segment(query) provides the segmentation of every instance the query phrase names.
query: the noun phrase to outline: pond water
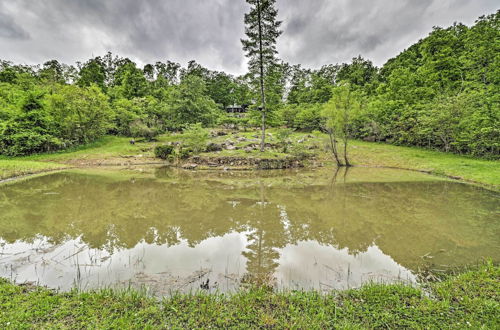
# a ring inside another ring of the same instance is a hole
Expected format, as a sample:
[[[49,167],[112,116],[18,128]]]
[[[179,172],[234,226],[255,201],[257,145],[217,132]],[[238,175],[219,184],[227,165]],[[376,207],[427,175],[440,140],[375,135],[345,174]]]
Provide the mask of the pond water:
[[[487,190],[418,173],[398,170],[358,168],[336,172],[330,168],[315,170],[236,172],[185,171],[151,168],[70,170],[0,185],[0,275],[20,283],[29,282],[65,290],[75,287],[86,289],[102,287],[131,287],[144,288],[154,295],[167,295],[175,291],[232,291],[250,284],[265,284],[280,289],[307,289],[328,290],[355,287],[370,281],[416,283],[421,275],[475,264],[485,257],[499,262],[500,243],[499,194]]]

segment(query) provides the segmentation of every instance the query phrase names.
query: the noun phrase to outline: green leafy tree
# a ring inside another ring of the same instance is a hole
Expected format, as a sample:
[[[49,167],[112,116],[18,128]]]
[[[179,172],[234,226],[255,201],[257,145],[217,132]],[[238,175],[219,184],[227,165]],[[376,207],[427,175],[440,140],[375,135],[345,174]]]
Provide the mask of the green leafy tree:
[[[106,87],[105,83],[107,78],[106,71],[106,67],[104,62],[100,57],[96,57],[89,60],[82,65],[80,65],[79,72],[79,77],[77,80],[77,85],[83,87],[87,87],[92,85],[92,84],[96,85],[102,89],[105,89]]]
[[[333,95],[329,102],[324,105],[323,111],[323,115],[326,119],[326,123],[325,127],[329,135],[330,148],[338,166],[351,166],[348,155],[348,139],[352,137],[352,126],[353,120],[359,111],[361,106],[361,104],[355,92],[353,92],[349,84],[344,84],[333,89]],[[343,144],[343,156],[338,144],[338,140],[342,140]]]
[[[53,118],[59,135],[72,145],[86,143],[90,142],[104,135],[112,126],[112,111],[109,104],[108,97],[95,85],[85,88],[79,88],[76,86],[68,85],[66,86],[61,86],[58,91],[47,97],[48,111]]]
[[[43,94],[39,92],[31,92],[26,95],[22,105],[21,111],[0,125],[0,147],[1,153],[10,156],[29,155],[27,154],[51,151],[61,148],[62,144],[61,140],[56,137],[56,132],[53,119],[45,110],[43,102]]]
[[[205,126],[209,126],[215,123],[220,113],[215,102],[207,95],[205,82],[200,77],[193,75],[187,75],[178,86],[172,90],[167,101],[169,116],[169,124],[171,129],[179,129],[190,124],[200,123]]]

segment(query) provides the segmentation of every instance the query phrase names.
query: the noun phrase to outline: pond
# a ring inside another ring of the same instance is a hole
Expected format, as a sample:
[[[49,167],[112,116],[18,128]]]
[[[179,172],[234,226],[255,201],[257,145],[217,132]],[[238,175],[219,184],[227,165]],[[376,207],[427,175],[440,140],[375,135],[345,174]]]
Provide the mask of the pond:
[[[200,290],[230,292],[251,284],[264,284],[279,289],[329,290],[356,287],[369,281],[417,283],[425,275],[476,264],[486,257],[499,262],[500,248],[499,194],[484,189],[415,172],[386,169],[353,168],[337,172],[329,167],[316,170],[231,172],[215,171],[185,171],[168,168],[139,167],[130,169],[103,169],[69,170],[0,185],[0,277],[66,290],[73,288],[128,287],[143,288],[157,296]]]

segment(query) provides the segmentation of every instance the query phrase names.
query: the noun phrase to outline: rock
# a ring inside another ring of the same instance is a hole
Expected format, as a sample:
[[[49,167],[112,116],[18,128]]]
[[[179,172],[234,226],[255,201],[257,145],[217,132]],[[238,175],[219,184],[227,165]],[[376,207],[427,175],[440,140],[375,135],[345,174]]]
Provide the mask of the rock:
[[[227,132],[223,131],[212,130],[210,133],[211,136],[214,137],[220,136],[224,136],[228,134]]]
[[[189,163],[182,165],[182,168],[185,169],[192,170],[196,169],[198,165],[194,163]]]
[[[213,143],[209,143],[206,148],[207,153],[208,152],[211,152],[222,151],[224,146],[221,144]]]
[[[248,140],[244,137],[240,137],[236,139],[238,140],[236,141],[241,142],[245,142]]]
[[[250,146],[248,146],[244,148],[244,151],[248,153],[249,153],[251,152],[255,149]]]
[[[233,145],[227,145],[226,148],[226,150],[236,150],[237,148]]]

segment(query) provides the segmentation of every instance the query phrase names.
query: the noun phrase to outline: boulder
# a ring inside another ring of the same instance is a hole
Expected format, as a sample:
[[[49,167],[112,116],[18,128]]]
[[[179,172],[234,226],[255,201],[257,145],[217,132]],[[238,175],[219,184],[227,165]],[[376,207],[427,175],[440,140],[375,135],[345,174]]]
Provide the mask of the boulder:
[[[182,168],[185,169],[192,170],[196,169],[198,165],[194,163],[189,163],[182,165]]]
[[[212,152],[221,151],[223,150],[223,145],[215,143],[209,143],[206,148],[207,153],[208,152]]]

